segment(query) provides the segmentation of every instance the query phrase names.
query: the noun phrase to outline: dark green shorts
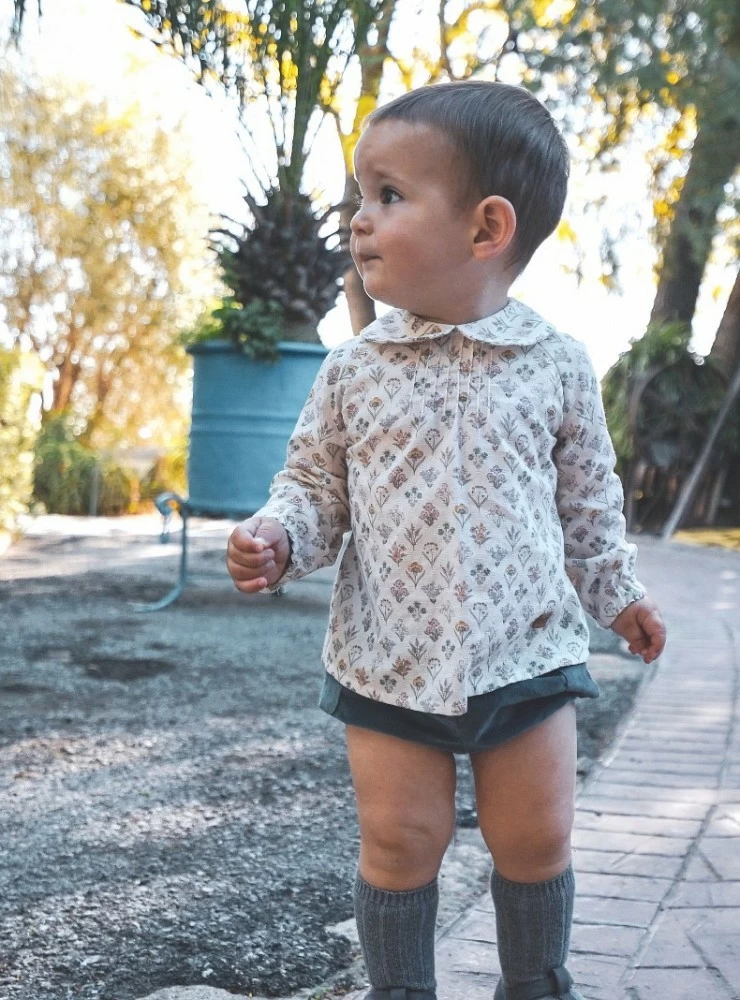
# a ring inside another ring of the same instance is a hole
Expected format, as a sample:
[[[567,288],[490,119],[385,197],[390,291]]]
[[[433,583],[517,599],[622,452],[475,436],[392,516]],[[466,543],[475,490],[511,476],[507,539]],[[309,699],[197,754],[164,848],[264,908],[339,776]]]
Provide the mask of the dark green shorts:
[[[556,669],[537,678],[512,683],[488,693],[469,698],[467,712],[459,717],[420,712],[380,702],[360,695],[344,687],[329,674],[325,674],[319,702],[321,709],[346,724],[362,727],[458,754],[467,754],[494,747],[540,723],[564,705],[580,697],[597,698],[600,691],[584,663]]]

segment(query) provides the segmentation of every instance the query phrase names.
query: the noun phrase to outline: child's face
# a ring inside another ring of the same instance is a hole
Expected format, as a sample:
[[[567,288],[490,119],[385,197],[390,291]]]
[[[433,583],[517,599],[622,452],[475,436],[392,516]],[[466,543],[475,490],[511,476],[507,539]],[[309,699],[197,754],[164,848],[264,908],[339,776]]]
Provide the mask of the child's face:
[[[459,309],[460,303],[481,275],[471,249],[476,231],[473,207],[467,209],[459,207],[460,164],[443,135],[433,128],[392,120],[371,125],[359,140],[355,154],[355,173],[362,195],[362,203],[351,224],[351,252],[368,296],[424,317],[443,321]]]

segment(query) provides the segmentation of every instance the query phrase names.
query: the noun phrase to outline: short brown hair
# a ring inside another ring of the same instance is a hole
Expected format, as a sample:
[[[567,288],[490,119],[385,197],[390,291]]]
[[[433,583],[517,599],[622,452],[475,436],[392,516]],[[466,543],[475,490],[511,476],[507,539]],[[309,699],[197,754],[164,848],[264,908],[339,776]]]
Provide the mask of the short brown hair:
[[[365,120],[365,127],[387,120],[398,120],[440,129],[467,164],[466,202],[498,194],[510,201],[516,213],[517,227],[512,246],[510,266],[518,273],[524,269],[537,248],[554,230],[560,220],[566,196],[569,171],[569,154],[564,140],[547,109],[530,93],[523,88],[500,83],[476,80],[428,85],[407,93],[372,112]]]

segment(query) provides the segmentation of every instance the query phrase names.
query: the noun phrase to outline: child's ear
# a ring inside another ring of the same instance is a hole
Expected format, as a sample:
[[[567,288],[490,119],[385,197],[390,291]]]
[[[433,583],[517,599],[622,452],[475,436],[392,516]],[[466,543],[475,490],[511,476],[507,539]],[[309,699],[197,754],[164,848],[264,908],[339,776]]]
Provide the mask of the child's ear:
[[[514,208],[510,201],[500,196],[489,196],[479,203],[475,211],[475,223],[476,230],[473,242],[473,253],[478,260],[489,260],[499,257],[510,245],[515,235],[517,222]]]

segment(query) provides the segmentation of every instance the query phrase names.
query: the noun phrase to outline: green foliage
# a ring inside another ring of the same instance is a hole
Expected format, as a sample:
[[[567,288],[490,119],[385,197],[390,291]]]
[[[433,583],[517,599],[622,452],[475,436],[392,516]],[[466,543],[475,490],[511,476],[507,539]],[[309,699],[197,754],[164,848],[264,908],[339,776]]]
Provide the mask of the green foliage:
[[[33,419],[32,398],[41,388],[44,370],[36,359],[17,350],[7,350],[0,348],[0,531],[15,532],[18,526],[18,517],[28,510],[32,491],[33,449],[37,433],[37,422]]]
[[[607,373],[602,383],[604,403],[611,435],[617,455],[620,474],[625,476],[628,463],[638,455],[660,468],[687,466],[695,459],[722,401],[726,388],[726,381],[716,367],[689,350],[691,330],[687,323],[669,323],[650,326],[643,337],[634,341]],[[731,447],[733,442],[727,435],[722,442]]]
[[[88,515],[94,495],[97,491],[96,511],[102,515],[120,515],[130,510],[136,482],[129,472],[111,460],[103,457],[84,445],[74,434],[69,413],[48,416],[37,441],[34,470],[34,498],[45,506],[47,512],[70,515]]]
[[[687,353],[691,334],[690,327],[686,324],[675,323],[649,327],[643,337],[632,340],[628,349],[622,353],[606,374],[602,382],[603,399],[610,433],[621,470],[626,462],[635,456],[635,445],[630,418],[630,405],[632,392],[637,382],[655,371],[664,364],[670,364]]]
[[[185,346],[195,345],[215,340],[228,340],[240,352],[253,359],[275,361],[279,359],[278,342],[285,337],[286,329],[282,311],[276,303],[255,299],[243,307],[232,297],[227,297],[220,306],[204,316],[196,327],[181,339]]]

